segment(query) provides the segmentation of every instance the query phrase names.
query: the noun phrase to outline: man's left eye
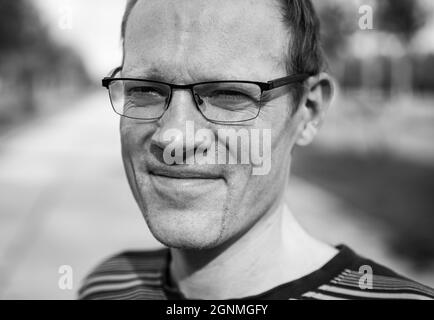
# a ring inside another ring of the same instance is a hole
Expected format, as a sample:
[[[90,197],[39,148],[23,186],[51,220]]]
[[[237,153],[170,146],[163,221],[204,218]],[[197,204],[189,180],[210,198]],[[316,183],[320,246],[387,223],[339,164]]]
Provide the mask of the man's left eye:
[[[251,98],[247,95],[241,92],[232,90],[218,90],[220,91],[216,91],[209,95],[210,98],[224,99],[229,100],[246,100]]]

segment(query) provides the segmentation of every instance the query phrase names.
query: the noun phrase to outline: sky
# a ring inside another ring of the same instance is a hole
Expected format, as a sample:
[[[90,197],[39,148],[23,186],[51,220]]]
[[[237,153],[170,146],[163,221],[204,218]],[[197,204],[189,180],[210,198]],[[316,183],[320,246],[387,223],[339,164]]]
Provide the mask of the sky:
[[[33,0],[42,13],[42,18],[48,26],[52,36],[58,40],[75,48],[82,57],[91,76],[95,79],[99,79],[107,75],[109,71],[120,64],[121,56],[120,27],[126,0]],[[430,52],[434,53],[434,0],[421,0],[431,15],[426,27],[413,42],[418,52],[425,53]],[[352,0],[362,4],[372,0]]]

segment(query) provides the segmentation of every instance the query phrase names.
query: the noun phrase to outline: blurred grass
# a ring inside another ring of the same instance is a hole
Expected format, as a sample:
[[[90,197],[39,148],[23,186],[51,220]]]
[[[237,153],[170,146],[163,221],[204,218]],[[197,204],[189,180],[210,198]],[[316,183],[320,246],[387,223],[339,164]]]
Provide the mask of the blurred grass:
[[[391,100],[383,96],[365,92],[354,92],[341,95],[332,108],[330,114],[317,142],[310,147],[297,149],[295,153],[293,173],[337,195],[366,214],[373,222],[380,221],[389,228],[390,238],[387,245],[396,253],[414,262],[415,266],[424,269],[434,262],[434,146],[432,142],[434,135],[434,98],[430,97],[402,96],[398,99]]]

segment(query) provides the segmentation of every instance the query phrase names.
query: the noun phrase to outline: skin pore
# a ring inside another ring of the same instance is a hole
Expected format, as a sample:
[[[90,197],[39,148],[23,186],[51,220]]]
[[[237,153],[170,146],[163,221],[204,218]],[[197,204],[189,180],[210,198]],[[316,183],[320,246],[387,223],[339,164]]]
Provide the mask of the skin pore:
[[[170,129],[178,129],[180,133],[171,143],[184,143],[186,121],[194,121],[196,131],[203,128],[216,133],[218,129],[236,127],[208,122],[197,109],[189,90],[174,90],[170,106],[161,119],[152,122],[122,118],[120,127],[124,165],[133,194],[153,235],[161,242],[171,248],[172,260],[170,268],[172,277],[187,298],[224,299],[254,295],[303,276],[319,268],[336,254],[336,249],[320,242],[305,233],[293,217],[284,200],[284,193],[289,175],[292,149],[296,144],[305,145],[311,142],[323,117],[333,94],[332,82],[325,73],[306,80],[306,93],[295,113],[291,112],[295,106],[290,94],[281,94],[264,103],[258,118],[247,123],[242,127],[271,130],[271,172],[263,176],[252,175],[253,164],[199,165],[166,165],[162,159],[162,153],[168,143],[163,134]],[[125,56],[122,76],[146,78],[181,84],[217,80],[236,80],[265,81],[286,76],[284,56],[288,45],[288,31],[282,20],[278,6],[259,0],[222,1],[202,0],[179,1],[171,0],[138,1],[131,13],[126,28],[124,48]],[[226,148],[231,157],[238,152],[216,137],[219,148]],[[197,141],[183,147],[197,148],[204,141]]]

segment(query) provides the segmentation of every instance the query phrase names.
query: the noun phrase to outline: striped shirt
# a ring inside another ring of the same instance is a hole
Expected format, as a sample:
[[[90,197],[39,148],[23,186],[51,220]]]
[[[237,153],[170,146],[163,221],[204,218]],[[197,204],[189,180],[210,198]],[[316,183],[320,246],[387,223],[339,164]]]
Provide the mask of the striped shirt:
[[[261,294],[239,299],[260,300],[276,299],[281,300],[303,300],[307,299],[322,300],[363,299],[425,299],[430,300],[434,299],[434,290],[428,287],[406,278],[381,265],[360,256],[346,246],[340,244],[338,254],[334,257],[321,268],[301,278],[278,286]],[[129,251],[114,256],[104,261],[91,272],[85,279],[79,291],[79,299],[113,299],[120,300],[129,299],[152,300],[176,300],[185,299],[181,291],[170,281],[169,270],[170,252],[167,248],[153,251]]]

